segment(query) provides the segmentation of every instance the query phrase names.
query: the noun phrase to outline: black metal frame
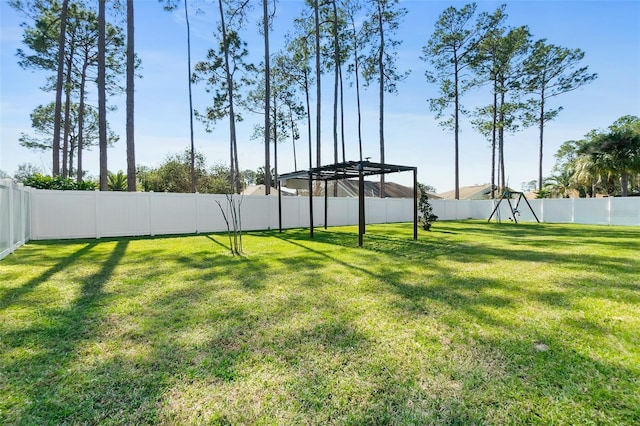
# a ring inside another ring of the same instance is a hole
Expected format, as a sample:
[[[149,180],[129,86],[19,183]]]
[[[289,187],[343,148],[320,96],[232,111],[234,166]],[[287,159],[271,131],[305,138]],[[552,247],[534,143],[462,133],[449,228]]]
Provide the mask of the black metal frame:
[[[328,197],[326,187],[328,181],[333,181],[359,178],[359,246],[363,246],[363,237],[365,230],[364,178],[367,176],[380,175],[399,172],[412,171],[413,175],[414,225],[414,240],[417,240],[417,167],[375,163],[367,161],[351,161],[334,164],[278,175],[279,229],[282,232],[281,195],[281,181],[293,179],[308,179],[309,185],[310,237],[314,237],[313,206],[313,198],[312,189],[314,181],[325,181],[325,212],[324,222],[326,229],[327,221]]]

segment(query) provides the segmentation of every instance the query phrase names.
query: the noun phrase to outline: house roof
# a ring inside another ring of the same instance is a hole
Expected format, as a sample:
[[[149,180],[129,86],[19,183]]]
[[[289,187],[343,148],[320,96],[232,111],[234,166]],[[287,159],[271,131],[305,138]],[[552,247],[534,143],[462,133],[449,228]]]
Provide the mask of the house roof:
[[[333,193],[334,184],[338,186],[338,196],[343,197],[358,197],[359,184],[358,180],[348,179],[347,180],[331,181],[327,182],[327,191],[330,197]],[[393,182],[385,182],[385,196],[391,198],[413,198],[413,188],[409,187]],[[308,180],[298,179],[291,179],[284,182],[287,188],[299,189],[299,195],[304,195],[308,194]],[[379,197],[380,189],[380,183],[372,181],[365,181],[364,193],[365,197]],[[319,183],[314,186],[314,195],[324,195],[324,184]],[[428,193],[429,199],[439,199],[438,194]]]
[[[264,196],[266,188],[264,184],[255,185],[247,186],[242,192],[243,195],[260,195]],[[270,195],[278,195],[278,189],[271,186]],[[290,191],[283,190],[281,195],[291,195]]]
[[[470,199],[478,196],[482,196],[489,195],[491,191],[491,184],[485,184],[483,185],[479,185],[460,187],[459,190],[459,199]],[[455,190],[451,190],[443,193],[438,194],[441,198],[446,199],[455,199]]]
[[[463,200],[468,199],[488,199],[490,195],[491,189],[491,184],[482,184],[484,185],[479,185],[460,187],[459,190],[459,199]],[[443,193],[438,194],[438,196],[444,199],[455,199],[455,190],[451,190]],[[507,188],[507,191],[513,194],[518,194],[521,192],[515,190],[511,188]],[[495,191],[495,197],[499,198],[503,195],[497,188]]]
[[[413,198],[413,188],[405,186],[392,182],[385,182],[385,196],[391,198]],[[356,197],[358,196],[359,184],[357,180],[341,180],[343,181],[329,182],[328,189],[330,195],[332,192],[333,184],[337,184],[339,189],[343,190],[346,196]],[[378,197],[380,193],[380,182],[365,181],[364,184],[365,185],[364,189],[365,197]],[[321,193],[324,194],[324,187],[322,187]]]

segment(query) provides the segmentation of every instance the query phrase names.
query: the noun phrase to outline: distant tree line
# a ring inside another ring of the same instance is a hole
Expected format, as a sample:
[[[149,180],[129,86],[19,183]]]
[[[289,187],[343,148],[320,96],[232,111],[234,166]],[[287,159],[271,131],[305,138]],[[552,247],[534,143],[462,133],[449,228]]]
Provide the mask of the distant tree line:
[[[75,177],[79,184],[84,177],[83,152],[97,145],[100,151],[100,166],[99,185],[101,190],[107,190],[107,147],[118,141],[118,136],[109,130],[106,114],[113,106],[107,106],[106,97],[127,91],[127,153],[128,169],[135,178],[135,164],[133,134],[133,76],[138,63],[133,52],[133,0],[126,0],[126,11],[127,33],[120,27],[107,22],[106,0],[99,0],[97,9],[80,1],[60,0],[10,0],[9,4],[27,19],[23,24],[23,43],[27,49],[18,49],[19,64],[22,68],[41,70],[50,73],[43,90],[54,93],[55,100],[49,104],[38,106],[31,115],[32,127],[39,137],[23,134],[18,142],[27,148],[52,151],[52,177],[60,176],[64,179]],[[87,100],[92,93],[97,94],[97,106]],[[123,3],[117,3],[111,11],[112,18],[117,18],[117,8]],[[135,179],[129,182],[130,189],[135,191]],[[127,77],[124,88],[121,81],[123,74]]]
[[[429,100],[431,109],[436,112],[441,125],[453,131],[455,152],[455,198],[459,199],[459,137],[461,115],[469,115],[474,128],[490,141],[492,153],[491,170],[491,184],[500,189],[506,187],[504,150],[506,133],[512,133],[526,127],[535,126],[539,129],[538,190],[542,189],[542,171],[544,132],[545,124],[557,116],[563,107],[552,107],[549,102],[557,96],[576,89],[594,80],[598,76],[588,72],[588,68],[580,64],[585,54],[579,49],[569,49],[549,43],[545,38],[534,41],[527,26],[513,27],[506,25],[506,6],[502,5],[493,13],[477,13],[475,2],[461,8],[449,7],[441,14],[434,31],[423,50],[423,59],[431,66],[426,74],[428,81],[439,84],[440,96]],[[469,89],[489,86],[491,102],[470,111],[463,106],[462,97]]]
[[[107,189],[109,175],[106,163],[106,147],[119,139],[107,129],[105,96],[127,91],[127,190],[136,190],[136,179],[146,189],[204,193],[214,186],[229,193],[240,193],[244,183],[239,161],[237,124],[250,112],[264,115],[264,124],[256,127],[253,138],[265,140],[264,181],[268,192],[278,174],[278,142],[292,143],[295,169],[322,166],[321,125],[327,114],[322,112],[321,83],[332,81],[331,112],[333,154],[329,162],[346,161],[344,110],[353,107],[357,113],[359,156],[362,161],[361,88],[377,87],[379,161],[385,163],[385,96],[396,93],[409,72],[398,67],[397,54],[402,41],[395,37],[407,11],[398,0],[306,0],[280,50],[271,53],[269,36],[276,11],[275,0],[217,0],[211,29],[215,42],[204,59],[191,64],[189,4],[178,0],[160,0],[160,5],[169,11],[184,6],[187,37],[185,78],[189,83],[189,108],[191,139],[188,151],[188,186],[173,184],[161,189],[150,169],[135,165],[133,139],[133,75],[138,63],[133,50],[133,2],[98,2],[98,11],[92,4],[69,0],[11,0],[10,4],[28,19],[22,38],[26,49],[18,52],[21,67],[51,72],[46,90],[55,91],[57,101],[37,108],[32,115],[33,128],[38,136],[22,135],[20,143],[32,149],[52,150],[53,175],[83,177],[82,152],[97,144],[100,148],[100,189]],[[474,2],[460,8],[448,7],[439,17],[420,54],[427,66],[426,81],[437,86],[440,93],[428,102],[442,126],[453,131],[455,195],[459,198],[459,159],[461,117],[468,116],[475,129],[489,140],[493,154],[490,169],[491,183],[499,188],[505,185],[505,135],[533,125],[539,130],[538,191],[543,189],[542,163],[544,151],[544,127],[563,110],[554,99],[593,81],[597,76],[582,64],[585,52],[552,44],[545,39],[535,40],[526,26],[509,26],[504,4],[491,13],[478,11]],[[222,122],[228,124],[229,138],[227,186],[214,179],[205,179],[204,166],[193,144],[193,117],[210,131]],[[260,25],[264,39],[264,59],[258,64],[249,63],[249,49],[242,37],[253,15],[247,12],[255,5],[261,6]],[[463,100],[470,90],[484,89],[488,99],[484,106],[466,109]],[[192,84],[202,86],[211,96],[210,105],[195,110],[192,101]],[[345,82],[355,90],[356,106],[344,105]],[[298,161],[296,143],[306,137],[307,161]],[[87,92],[97,90],[98,107],[87,103]],[[127,32],[106,20],[127,24]],[[121,75],[126,75],[126,86],[122,87]],[[384,196],[384,180],[380,186],[380,196]],[[185,157],[172,159],[183,165]],[[170,173],[186,173],[177,168]]]
[[[543,181],[543,188],[539,193],[539,197],[568,197],[572,195],[582,197],[593,197],[599,194],[611,196],[626,196],[630,194],[640,195],[640,118],[636,116],[623,116],[617,120],[605,130],[593,130],[586,135],[584,139],[567,141],[563,143],[555,155],[556,161],[552,175]]]

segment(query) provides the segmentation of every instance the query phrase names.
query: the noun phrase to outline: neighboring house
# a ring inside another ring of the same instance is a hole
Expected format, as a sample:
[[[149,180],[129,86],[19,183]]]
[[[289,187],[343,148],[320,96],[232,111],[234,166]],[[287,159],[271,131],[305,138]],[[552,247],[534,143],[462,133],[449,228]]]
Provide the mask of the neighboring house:
[[[264,196],[266,187],[263,183],[258,185],[251,185],[246,187],[242,192],[243,195],[256,195],[260,196],[260,195]],[[282,193],[283,196],[295,195],[295,191],[293,191],[283,188]],[[278,189],[271,187],[270,194],[268,195],[273,195],[278,196]]]
[[[329,196],[334,196],[334,186],[337,186],[337,197],[358,197],[359,183],[357,180],[345,179],[346,180],[327,181],[327,192]],[[392,182],[385,182],[385,194],[387,198],[413,198],[413,188],[402,185]],[[380,191],[380,182],[365,181],[364,193],[365,197],[379,197]],[[308,195],[308,181],[300,179],[294,181],[286,183],[288,188],[297,188],[299,195]],[[324,196],[325,188],[324,182],[319,181],[315,181],[313,186],[314,190],[314,196]],[[439,195],[428,193],[429,199],[440,199]]]
[[[483,185],[467,186],[459,188],[459,200],[481,200],[490,199],[492,184],[485,184]],[[455,199],[455,190],[451,190],[443,193],[438,194],[441,198],[446,199]],[[496,190],[496,197],[499,197],[499,195]]]
[[[490,199],[491,193],[491,184],[485,184],[483,185],[467,186],[459,188],[459,200],[483,200]],[[438,194],[438,196],[444,199],[455,199],[455,189],[450,191]],[[495,192],[495,198],[501,198],[502,195],[500,191],[496,189]],[[518,193],[521,191],[516,191],[511,188],[506,188],[512,193]],[[529,198],[529,195],[524,194]]]

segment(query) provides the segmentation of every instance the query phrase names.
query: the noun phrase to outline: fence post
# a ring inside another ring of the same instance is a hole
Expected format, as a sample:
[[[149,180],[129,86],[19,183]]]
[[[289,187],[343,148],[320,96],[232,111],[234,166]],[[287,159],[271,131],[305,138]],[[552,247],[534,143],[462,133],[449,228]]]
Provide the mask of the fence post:
[[[611,225],[612,223],[612,203],[613,197],[609,197],[608,200],[608,224]]]
[[[9,198],[9,253],[13,253],[15,249],[14,238],[14,224],[15,218],[14,218],[13,195],[13,183],[11,180],[7,180],[7,183]]]
[[[21,227],[20,232],[21,230],[20,240],[22,244],[26,244],[26,224],[27,214],[25,202],[25,190],[24,185],[20,184],[21,188],[20,189],[20,209]]]
[[[152,189],[148,194],[148,214],[149,234],[150,236],[154,236],[153,223],[152,219],[153,215],[152,208],[152,199],[154,192]]]
[[[29,194],[30,192],[29,203],[30,237],[31,240],[38,240],[38,215],[39,211],[37,205],[38,203],[37,198],[38,190],[33,188],[29,190]]]
[[[200,203],[199,196],[199,192],[195,192],[195,233],[198,234],[200,229],[199,224],[199,207]]]
[[[100,223],[99,204],[99,196],[100,190],[96,189],[95,191],[94,189],[94,198],[95,204],[94,202],[95,212],[95,229],[96,239],[100,239],[101,237]]]

